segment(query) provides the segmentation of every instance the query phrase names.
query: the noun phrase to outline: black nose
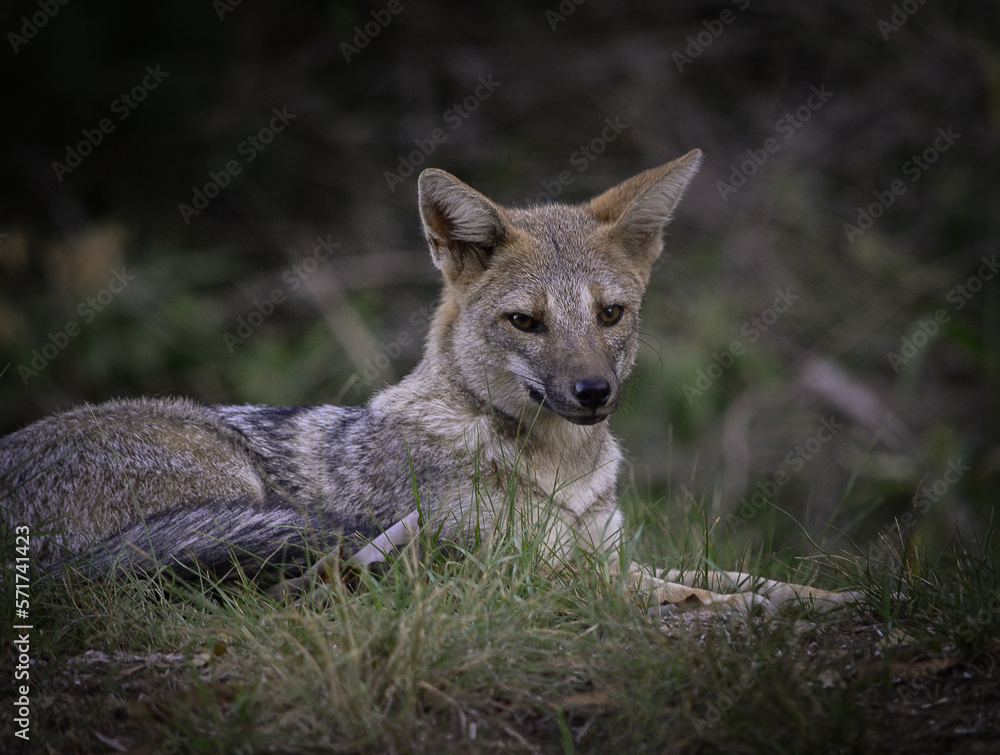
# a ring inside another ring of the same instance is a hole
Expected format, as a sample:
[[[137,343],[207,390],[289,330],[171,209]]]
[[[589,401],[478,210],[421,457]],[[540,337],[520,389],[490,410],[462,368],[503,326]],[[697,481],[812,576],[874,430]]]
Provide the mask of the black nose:
[[[605,405],[609,399],[611,390],[608,381],[600,377],[592,377],[579,380],[574,387],[574,394],[579,403],[584,407],[593,410]]]

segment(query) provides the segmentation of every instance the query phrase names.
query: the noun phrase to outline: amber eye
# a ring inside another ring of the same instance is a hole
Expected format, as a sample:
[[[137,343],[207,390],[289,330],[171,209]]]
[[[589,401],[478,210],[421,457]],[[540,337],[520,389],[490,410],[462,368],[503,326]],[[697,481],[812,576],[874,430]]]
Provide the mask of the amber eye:
[[[513,313],[508,316],[509,320],[514,327],[520,330],[525,331],[532,332],[540,330],[541,324],[538,319],[522,313]]]
[[[622,317],[624,313],[624,307],[620,305],[611,305],[602,309],[599,314],[599,318],[601,323],[608,326],[616,324]]]

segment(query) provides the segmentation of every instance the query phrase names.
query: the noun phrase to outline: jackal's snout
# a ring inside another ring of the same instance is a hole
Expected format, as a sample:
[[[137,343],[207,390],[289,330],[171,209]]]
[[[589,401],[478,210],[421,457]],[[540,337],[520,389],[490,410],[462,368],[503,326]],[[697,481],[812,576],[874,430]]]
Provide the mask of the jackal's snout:
[[[544,389],[528,388],[528,395],[532,400],[567,420],[576,424],[587,425],[599,423],[613,414],[618,405],[617,382],[601,375],[582,373],[585,377],[573,377],[572,374],[546,381]]]
[[[583,408],[594,411],[606,405],[611,394],[611,386],[605,378],[598,376],[581,379],[575,383],[573,394]]]
[[[581,372],[585,377],[575,379],[571,377],[568,381],[568,389],[564,409],[554,408],[566,419],[577,424],[595,424],[609,418],[618,406],[618,380],[601,374]]]

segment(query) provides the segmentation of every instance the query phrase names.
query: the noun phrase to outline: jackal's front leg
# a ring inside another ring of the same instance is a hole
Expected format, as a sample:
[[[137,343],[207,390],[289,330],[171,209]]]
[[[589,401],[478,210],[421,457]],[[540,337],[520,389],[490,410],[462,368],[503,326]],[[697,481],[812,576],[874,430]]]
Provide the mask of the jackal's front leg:
[[[829,610],[838,605],[860,602],[862,596],[860,592],[848,590],[840,591],[828,591],[800,584],[782,582],[759,577],[742,572],[722,571],[697,572],[673,570],[663,570],[656,575],[670,584],[690,585],[697,579],[704,577],[710,590],[743,593],[750,592],[762,596],[775,608],[804,603],[820,611]]]
[[[771,602],[767,597],[749,591],[732,593],[718,593],[666,580],[659,577],[649,568],[636,564],[631,564],[628,573],[628,585],[630,590],[647,597],[650,602],[660,606],[670,605],[703,607],[746,612],[757,605],[769,612],[774,609]]]

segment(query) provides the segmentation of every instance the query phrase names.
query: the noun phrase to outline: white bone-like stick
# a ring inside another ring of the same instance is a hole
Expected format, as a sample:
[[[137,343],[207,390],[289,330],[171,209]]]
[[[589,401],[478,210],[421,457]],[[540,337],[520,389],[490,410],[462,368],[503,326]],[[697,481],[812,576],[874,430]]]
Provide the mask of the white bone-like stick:
[[[415,511],[386,530],[345,561],[359,567],[385,562],[387,554],[410,543],[416,536],[419,530],[419,512]],[[287,598],[302,592],[314,582],[316,575],[333,568],[342,560],[339,547],[335,552],[321,558],[300,577],[281,581],[267,591],[274,598]]]
[[[415,511],[386,530],[349,558],[348,562],[361,566],[367,566],[374,563],[384,562],[386,556],[393,551],[408,544],[416,537],[419,527],[419,512]]]

